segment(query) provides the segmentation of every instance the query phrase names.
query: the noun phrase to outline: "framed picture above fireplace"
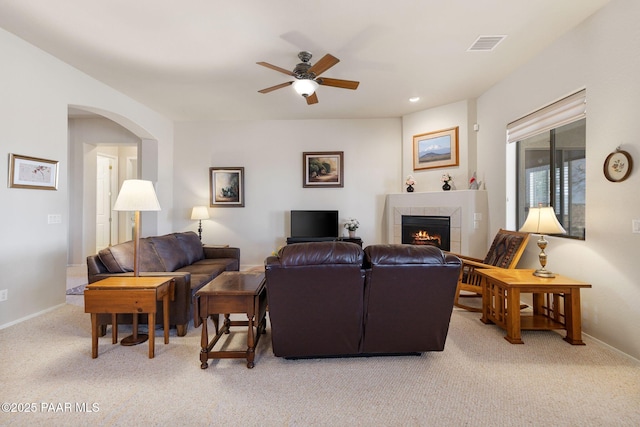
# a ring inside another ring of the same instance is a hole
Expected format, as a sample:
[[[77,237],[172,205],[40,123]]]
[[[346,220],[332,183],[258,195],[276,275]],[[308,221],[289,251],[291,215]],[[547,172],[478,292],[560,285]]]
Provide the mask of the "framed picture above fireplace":
[[[458,127],[415,135],[413,137],[413,170],[419,170],[457,166],[459,166]]]

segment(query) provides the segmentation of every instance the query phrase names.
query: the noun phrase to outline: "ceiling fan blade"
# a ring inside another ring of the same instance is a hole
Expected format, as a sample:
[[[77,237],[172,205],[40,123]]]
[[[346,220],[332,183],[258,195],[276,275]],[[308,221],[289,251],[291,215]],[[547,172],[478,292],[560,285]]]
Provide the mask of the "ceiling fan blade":
[[[318,103],[318,100],[316,92],[315,92],[311,95],[306,97],[307,104],[310,105]]]
[[[328,86],[356,90],[360,82],[355,81],[327,78],[323,78],[315,80],[321,85]]]
[[[309,68],[308,72],[316,75],[314,76],[318,76],[330,68],[337,64],[340,60],[329,54],[327,54]]]
[[[257,64],[285,74],[292,76],[294,76],[293,72],[277,66],[264,62],[257,62]]]
[[[278,89],[289,86],[294,83],[293,82],[292,80],[291,82],[287,82],[277,85],[267,88],[257,91],[264,94],[265,94]]]

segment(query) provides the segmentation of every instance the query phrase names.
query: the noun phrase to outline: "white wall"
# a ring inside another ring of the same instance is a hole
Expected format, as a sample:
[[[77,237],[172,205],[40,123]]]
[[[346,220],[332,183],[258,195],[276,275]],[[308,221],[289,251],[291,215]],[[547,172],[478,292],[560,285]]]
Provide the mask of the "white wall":
[[[628,151],[634,159],[640,160],[640,122],[637,117],[640,106],[640,27],[636,24],[640,13],[640,2],[632,0],[618,0],[613,2],[509,77],[478,98],[478,169],[485,172],[491,212],[490,235],[502,225],[516,226],[508,213],[512,212],[514,199],[513,189],[514,175],[505,173],[506,165],[513,160],[506,156],[505,131],[507,123],[547,104],[584,87],[587,91],[587,178],[586,241],[552,238],[547,249],[549,269],[592,284],[594,288],[582,291],[583,331],[635,357],[640,359],[640,264],[638,258],[640,234],[631,234],[631,219],[640,217],[640,175],[636,168],[625,182],[615,183],[607,182],[602,172],[604,159],[619,146]],[[539,250],[533,237],[519,267],[537,267]]]
[[[197,222],[189,220],[191,206],[209,204],[209,167],[245,167],[245,208],[210,208],[211,219],[203,222],[203,242],[213,244],[227,244],[240,247],[242,268],[263,264],[265,257],[285,243],[289,233],[288,212],[293,209],[339,209],[341,226],[347,217],[356,217],[362,225],[357,233],[363,240],[365,245],[382,242],[383,219],[385,194],[397,191],[401,176],[401,119],[372,120],[262,121],[238,122],[176,123],[174,159],[176,174],[174,185],[175,199],[173,217],[176,230],[197,230]],[[302,188],[302,153],[310,151],[344,151],[344,188]]]
[[[475,100],[466,100],[403,116],[402,131],[403,151],[402,155],[403,179],[412,174],[418,183],[414,187],[416,192],[442,191],[441,175],[448,173],[452,176],[455,187],[460,190],[467,189],[469,180],[474,171],[476,155],[475,150],[475,140],[476,136],[473,127],[475,116]],[[459,126],[459,166],[413,171],[413,136],[451,128]],[[405,191],[404,179],[398,184],[402,186],[395,191]],[[477,177],[482,180],[482,173]]]
[[[2,57],[0,72],[0,155],[5,160],[0,162],[0,176],[7,178],[9,153],[25,155],[59,161],[59,183],[57,191],[14,189],[4,185],[0,186],[0,271],[2,275],[1,289],[8,289],[9,300],[0,303],[0,328],[65,302],[68,227],[81,226],[76,223],[69,224],[68,139],[68,105],[86,106],[103,111],[141,137],[154,138],[160,147],[157,162],[161,171],[158,175],[158,196],[162,205],[172,206],[172,165],[173,124],[149,109],[10,34],[0,28],[0,50]],[[171,230],[166,211],[159,216],[158,231]],[[47,224],[47,214],[61,214],[62,224]]]

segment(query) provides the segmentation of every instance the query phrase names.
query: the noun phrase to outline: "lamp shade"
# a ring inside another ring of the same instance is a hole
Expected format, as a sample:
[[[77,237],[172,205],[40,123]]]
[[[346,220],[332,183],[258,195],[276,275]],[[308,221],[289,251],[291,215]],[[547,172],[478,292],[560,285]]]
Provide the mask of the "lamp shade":
[[[313,80],[309,79],[301,79],[294,81],[293,86],[294,90],[300,95],[306,97],[312,95],[318,87],[318,83]]]
[[[535,208],[531,207],[528,216],[525,222],[519,231],[540,234],[564,234],[566,231],[559,222],[556,217],[553,207],[539,207]]]
[[[113,210],[118,211],[157,211],[161,210],[152,182],[145,180],[125,180],[123,183],[115,203]]]
[[[205,206],[196,206],[192,208],[191,219],[194,220],[202,220],[210,218],[209,211],[207,207]]]

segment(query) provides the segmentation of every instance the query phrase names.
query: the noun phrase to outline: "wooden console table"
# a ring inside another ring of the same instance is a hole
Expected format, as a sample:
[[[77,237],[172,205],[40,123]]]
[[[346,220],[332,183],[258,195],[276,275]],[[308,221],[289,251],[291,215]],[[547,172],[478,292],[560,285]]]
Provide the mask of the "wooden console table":
[[[117,343],[117,313],[133,313],[133,335],[123,339],[123,345],[134,345],[146,341],[147,336],[138,334],[137,313],[148,313],[149,347],[149,358],[154,358],[155,332],[155,314],[157,310],[156,301],[163,300],[163,313],[164,343],[169,344],[169,301],[174,299],[174,279],[170,277],[139,277],[125,276],[121,277],[110,277],[88,285],[84,291],[85,313],[91,313],[92,333],[92,358],[98,358],[98,334],[97,313],[107,313],[112,315],[112,344]]]
[[[194,327],[202,325],[200,361],[202,369],[206,369],[208,365],[208,359],[219,358],[247,358],[247,368],[254,368],[255,349],[261,335],[266,330],[266,290],[264,272],[224,272],[197,291],[195,299]],[[231,326],[242,326],[247,327],[247,350],[223,351],[212,351],[215,345],[223,334],[229,334]],[[207,317],[211,317],[214,323],[216,333],[212,340],[208,339]],[[230,313],[245,313],[248,321],[230,321]],[[224,314],[224,322],[222,328],[218,328],[218,314]],[[257,336],[253,335],[255,326]]]
[[[475,271],[482,276],[482,316],[481,321],[486,324],[494,323],[506,330],[505,339],[513,344],[523,344],[521,337],[521,330],[543,330],[566,329],[566,335],[564,340],[574,345],[584,345],[581,336],[581,317],[580,288],[591,288],[590,284],[578,281],[559,275],[554,278],[543,278],[532,275],[534,270],[502,269],[479,269]],[[533,293],[533,316],[522,316],[520,310],[520,293]]]

